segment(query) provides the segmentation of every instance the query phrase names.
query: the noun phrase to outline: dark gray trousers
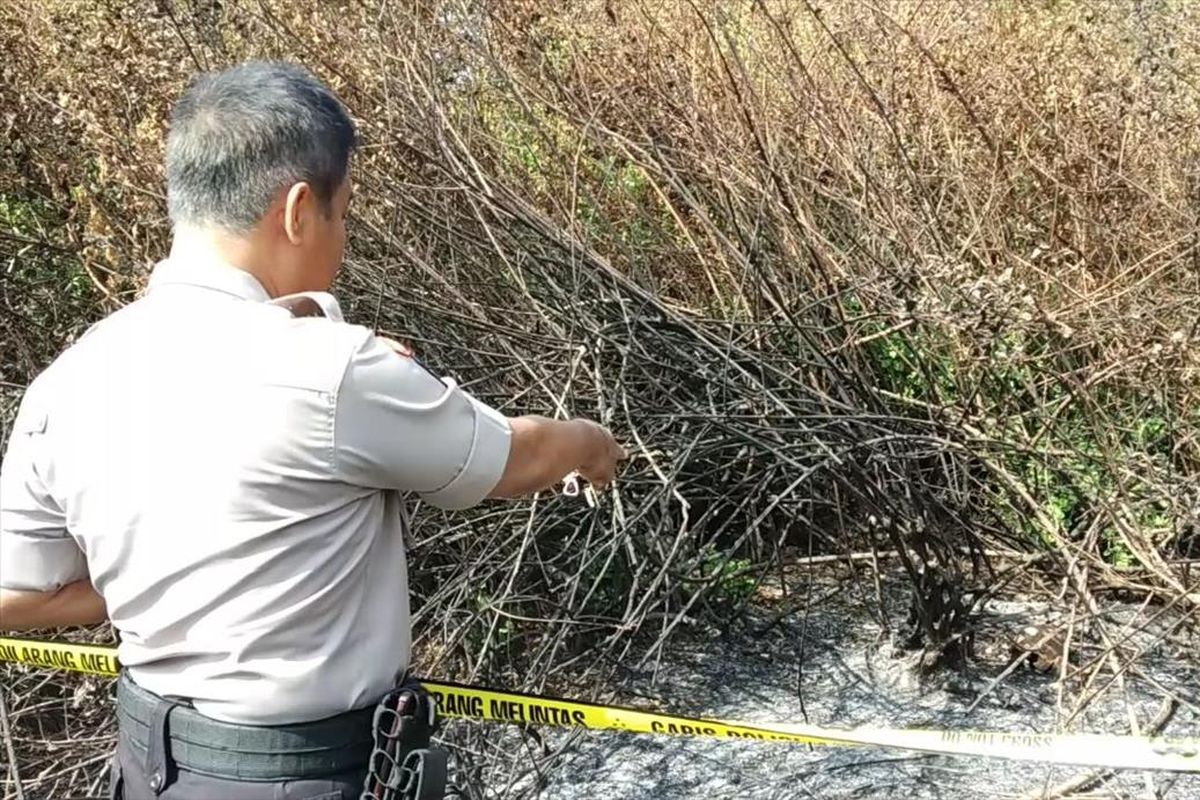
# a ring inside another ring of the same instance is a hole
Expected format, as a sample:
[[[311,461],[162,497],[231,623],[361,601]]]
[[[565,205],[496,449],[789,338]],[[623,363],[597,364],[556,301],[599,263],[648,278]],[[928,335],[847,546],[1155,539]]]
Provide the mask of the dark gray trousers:
[[[358,800],[362,792],[366,769],[315,779],[293,780],[278,782],[250,782],[211,777],[177,768],[170,769],[167,785],[157,794],[152,787],[144,752],[138,753],[122,735],[114,757],[110,796],[115,800]]]

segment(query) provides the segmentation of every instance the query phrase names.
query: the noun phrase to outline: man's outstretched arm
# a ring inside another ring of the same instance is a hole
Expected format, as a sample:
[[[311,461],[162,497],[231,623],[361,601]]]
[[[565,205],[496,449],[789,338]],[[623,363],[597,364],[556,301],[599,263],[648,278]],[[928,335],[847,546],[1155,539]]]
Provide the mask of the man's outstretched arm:
[[[511,440],[507,462],[500,480],[489,496],[496,498],[518,497],[549,488],[563,479],[569,472],[576,471],[596,487],[603,487],[613,480],[618,462],[626,456],[624,451],[606,428],[586,420],[553,420],[538,416],[510,418]]]
[[[38,628],[50,628],[100,623],[108,617],[104,601],[87,579],[68,583],[56,590],[43,592],[6,589],[0,589],[0,631],[17,631]]]
[[[585,420],[554,420],[538,416],[507,416],[470,395],[449,379],[439,379],[417,362],[408,351],[381,337],[369,336],[350,359],[338,393],[334,425],[334,455],[339,477],[348,484],[413,492],[431,505],[448,510],[468,509],[486,498],[512,498],[547,489],[575,470],[593,485],[604,486],[613,479],[618,461],[626,455],[605,427]]]

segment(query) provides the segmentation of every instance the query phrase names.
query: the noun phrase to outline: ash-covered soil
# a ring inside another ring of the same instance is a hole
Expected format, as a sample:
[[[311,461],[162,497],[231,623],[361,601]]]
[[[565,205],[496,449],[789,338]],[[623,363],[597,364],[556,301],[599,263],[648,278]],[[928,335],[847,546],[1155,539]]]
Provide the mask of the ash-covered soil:
[[[672,641],[657,668],[625,673],[626,692],[615,701],[688,715],[766,721],[803,721],[833,727],[865,725],[1051,733],[1064,731],[1129,734],[1133,719],[1142,731],[1166,714],[1172,694],[1175,708],[1159,731],[1166,735],[1200,735],[1196,628],[1182,611],[1126,602],[1107,601],[1101,611],[1116,660],[1107,657],[1098,626],[1076,608],[1065,682],[1060,683],[1053,645],[1036,663],[1023,663],[995,683],[1022,651],[1014,644],[1029,625],[1065,632],[1072,620],[1072,600],[1049,597],[1038,602],[1013,597],[991,601],[980,611],[973,660],[960,670],[919,671],[915,654],[898,648],[899,634],[887,632],[873,614],[873,587],[830,573],[789,594],[765,587],[739,621],[722,630],[696,628]],[[687,739],[623,733],[569,733],[540,729],[541,749],[509,728],[495,726],[496,749],[512,748],[513,759],[489,780],[488,795],[569,800],[605,800],[612,798],[1030,798],[1055,797],[1200,799],[1200,775],[1125,771],[1110,777],[1088,768],[862,748],[815,748],[785,744]],[[898,576],[884,585],[889,607],[905,608],[905,582]],[[1098,780],[1066,792],[1067,782],[1094,774]]]

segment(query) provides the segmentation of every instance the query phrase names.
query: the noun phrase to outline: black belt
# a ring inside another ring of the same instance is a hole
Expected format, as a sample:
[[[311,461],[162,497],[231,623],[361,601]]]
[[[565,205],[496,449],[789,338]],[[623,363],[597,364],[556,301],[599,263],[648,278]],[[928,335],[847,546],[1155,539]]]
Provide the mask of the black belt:
[[[273,782],[317,778],[366,768],[373,746],[372,727],[373,706],[312,722],[272,726],[251,726],[219,721],[204,716],[182,701],[164,698],[142,688],[123,674],[117,684],[117,713],[120,736],[145,758],[151,786],[157,793],[173,780],[170,772],[172,764],[189,771],[213,777],[254,782]]]

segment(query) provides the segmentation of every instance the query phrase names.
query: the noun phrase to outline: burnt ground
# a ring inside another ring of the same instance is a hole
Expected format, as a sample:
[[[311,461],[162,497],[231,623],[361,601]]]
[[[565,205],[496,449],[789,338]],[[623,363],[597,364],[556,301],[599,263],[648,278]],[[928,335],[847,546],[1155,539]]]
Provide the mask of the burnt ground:
[[[640,670],[628,668],[607,685],[620,687],[612,701],[679,714],[759,721],[805,721],[833,728],[863,725],[1032,732],[1128,733],[1132,713],[1143,728],[1162,713],[1164,697],[1176,697],[1175,711],[1160,731],[1169,736],[1200,736],[1200,672],[1196,665],[1198,628],[1181,610],[1102,598],[1101,614],[1117,646],[1122,681],[1115,680],[1096,626],[1079,617],[1073,636],[1077,652],[1060,687],[1058,670],[1021,664],[997,682],[1015,658],[1013,642],[1028,625],[1059,627],[1072,616],[1072,600],[1022,590],[987,604],[976,621],[975,658],[961,669],[919,670],[916,655],[897,646],[902,618],[886,629],[876,617],[873,581],[830,566],[810,577],[804,569],[789,580],[790,594],[775,586],[761,587],[753,602],[722,625],[696,623],[676,633],[657,664]],[[777,743],[689,739],[609,732],[572,733],[544,727],[524,733],[512,726],[450,722],[448,739],[465,742],[464,733],[482,734],[458,760],[488,765],[461,796],[558,800],[605,800],[620,798],[1118,798],[1200,800],[1200,775],[1126,771],[1074,793],[1058,791],[1064,783],[1096,772],[1085,768],[863,748],[819,748]],[[21,701],[13,711],[27,799],[101,796],[112,743],[111,681],[17,668],[5,672],[6,692]],[[884,607],[903,610],[908,604],[907,582],[898,574],[883,581]],[[586,680],[561,677],[562,695],[586,697]],[[15,790],[0,751],[0,797],[15,797]],[[1081,698],[1094,695],[1073,721],[1065,722]],[[64,795],[62,785],[88,787]]]
[[[1078,622],[1072,635],[1078,652],[1068,663],[1076,676],[1059,685],[1059,670],[1023,663],[993,687],[992,683],[1020,655],[1012,643],[1027,625],[1063,625],[1070,619],[1071,601],[1049,597],[1039,603],[1014,597],[989,602],[978,617],[974,659],[963,668],[921,672],[915,654],[901,650],[873,615],[874,588],[830,572],[814,579],[807,615],[803,596],[765,588],[748,611],[724,629],[695,627],[672,642],[657,669],[627,673],[622,701],[681,714],[766,721],[807,721],[836,728],[863,725],[1033,732],[1129,733],[1132,713],[1144,727],[1162,713],[1167,692],[1179,698],[1162,734],[1200,736],[1196,632],[1183,615],[1131,602],[1108,602],[1101,611],[1110,632],[1119,632],[1118,663],[1133,661],[1116,681],[1094,626]],[[1200,775],[1125,771],[1074,792],[1060,791],[1066,782],[1093,774],[1096,770],[994,759],[952,757],[869,748],[822,748],[770,743],[691,740],[637,734],[541,731],[542,757],[511,728],[495,727],[493,745],[513,755],[487,782],[486,795],[571,800],[619,798],[1024,798],[1052,797],[1200,799]],[[905,582],[899,575],[883,584],[889,607],[905,608]],[[1082,696],[1095,695],[1070,724],[1062,725]]]

